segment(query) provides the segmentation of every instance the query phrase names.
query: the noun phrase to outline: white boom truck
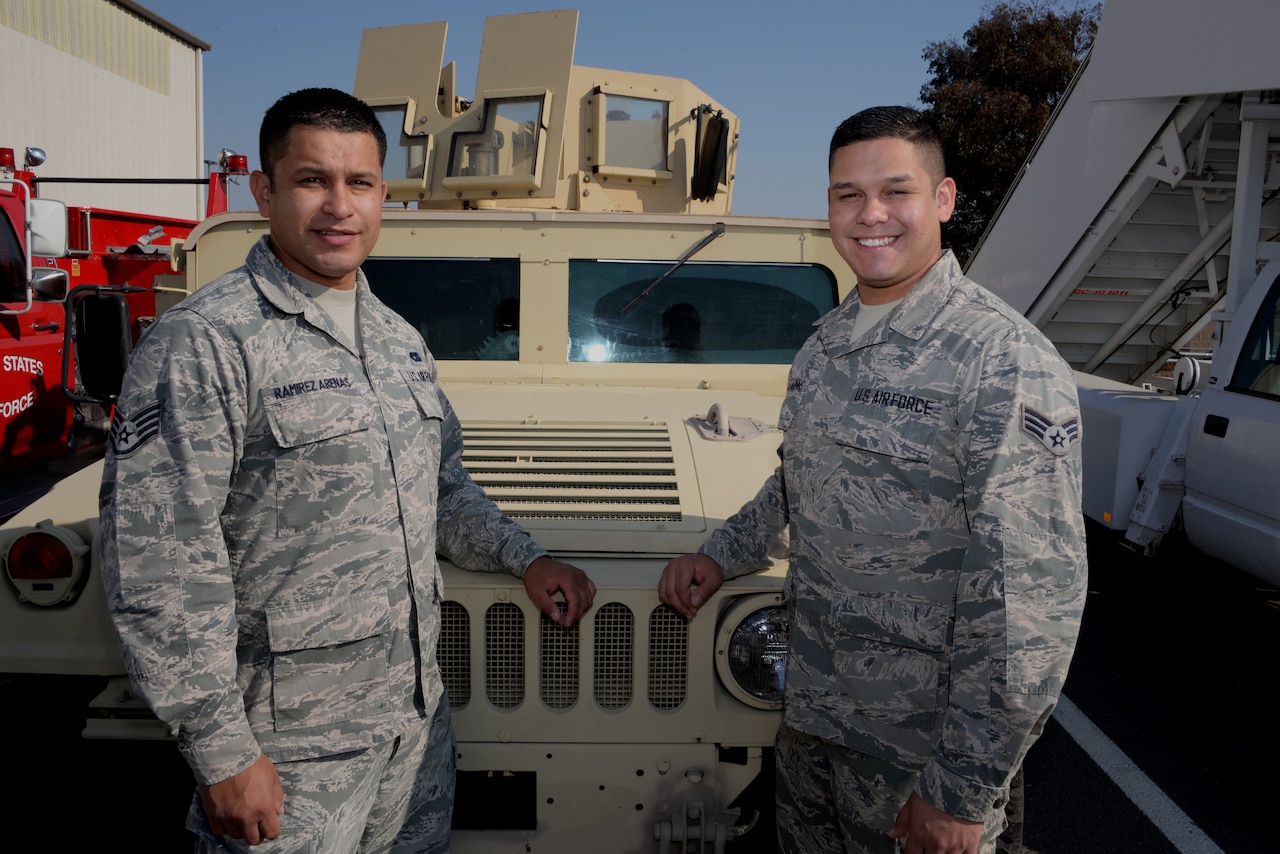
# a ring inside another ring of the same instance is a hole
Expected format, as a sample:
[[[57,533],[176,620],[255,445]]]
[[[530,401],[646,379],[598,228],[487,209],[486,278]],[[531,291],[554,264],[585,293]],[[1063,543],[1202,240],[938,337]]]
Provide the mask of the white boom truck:
[[[968,273],[998,293],[1045,331],[1078,372],[1083,420],[1085,515],[1117,531],[1144,554],[1154,552],[1165,535],[1179,522],[1193,547],[1274,584],[1280,584],[1280,235],[1280,68],[1275,58],[1275,36],[1280,30],[1280,5],[1271,0],[1107,0],[1093,50],[970,263]],[[1205,327],[1212,329],[1211,359],[1192,340]]]

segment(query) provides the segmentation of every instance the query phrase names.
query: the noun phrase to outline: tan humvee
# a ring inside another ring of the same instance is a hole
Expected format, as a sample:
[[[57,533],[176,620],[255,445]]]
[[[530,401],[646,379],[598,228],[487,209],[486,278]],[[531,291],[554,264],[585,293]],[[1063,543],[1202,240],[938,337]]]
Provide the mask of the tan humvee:
[[[821,221],[729,217],[738,135],[737,117],[685,80],[573,66],[576,11],[489,18],[473,102],[456,98],[453,66],[442,69],[445,23],[366,30],[354,91],[387,117],[389,198],[381,236],[364,269],[376,294],[423,330],[465,431],[467,468],[493,499],[553,553],[585,569],[599,588],[594,607],[576,629],[564,630],[539,615],[516,579],[445,567],[444,629],[439,654],[458,740],[459,783],[454,851],[721,851],[726,841],[769,845],[772,791],[767,778],[785,665],[787,625],[781,606],[786,544],[771,568],[726,584],[691,624],[658,601],[655,584],[669,557],[691,550],[756,492],[777,464],[777,419],[791,359],[815,322],[854,286]],[[16,581],[0,592],[0,671],[123,674],[97,571],[97,465],[68,480],[0,529],[0,556],[25,534],[65,542],[74,574],[34,597]],[[178,256],[190,290],[239,265],[267,223],[252,213],[213,216],[194,231]],[[101,698],[87,734],[100,737],[163,736],[157,721],[138,721],[122,675]]]

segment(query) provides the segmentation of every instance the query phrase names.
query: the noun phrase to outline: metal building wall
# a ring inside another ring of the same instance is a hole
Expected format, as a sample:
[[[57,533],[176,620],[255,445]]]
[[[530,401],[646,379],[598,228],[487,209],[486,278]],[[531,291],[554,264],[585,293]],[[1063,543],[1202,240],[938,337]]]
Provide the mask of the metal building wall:
[[[0,146],[13,148],[20,162],[25,146],[43,147],[49,158],[36,172],[43,177],[205,177],[202,154],[202,46],[181,37],[127,6],[107,0],[0,0]],[[164,186],[81,184],[45,184],[40,194],[72,204],[193,218],[203,218],[203,190],[197,186]]]

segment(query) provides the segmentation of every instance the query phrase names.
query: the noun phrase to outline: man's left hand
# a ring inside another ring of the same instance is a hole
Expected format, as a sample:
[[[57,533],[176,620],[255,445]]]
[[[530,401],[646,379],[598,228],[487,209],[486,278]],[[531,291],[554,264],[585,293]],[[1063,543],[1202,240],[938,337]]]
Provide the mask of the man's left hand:
[[[913,792],[898,815],[895,823],[888,835],[893,839],[906,838],[905,854],[977,854],[984,823],[961,819],[939,810]]]
[[[533,561],[528,567],[523,577],[524,586],[529,597],[539,609],[560,625],[568,627],[577,622],[591,606],[596,592],[596,587],[584,572],[576,567],[544,555]],[[565,598],[565,608],[561,609],[551,597],[558,592]]]

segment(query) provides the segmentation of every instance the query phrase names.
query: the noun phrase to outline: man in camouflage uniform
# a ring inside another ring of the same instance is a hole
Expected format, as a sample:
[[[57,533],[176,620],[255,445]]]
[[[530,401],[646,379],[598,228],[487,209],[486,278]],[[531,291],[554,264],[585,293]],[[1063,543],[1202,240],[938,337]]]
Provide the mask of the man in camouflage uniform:
[[[994,850],[1010,780],[1055,706],[1075,644],[1086,588],[1084,533],[1080,507],[1079,412],[1071,371],[1040,332],[1001,301],[963,276],[953,255],[941,248],[941,227],[954,207],[955,184],[945,173],[938,132],[920,113],[906,108],[874,108],[845,120],[831,140],[829,213],[832,241],[858,277],[857,293],[822,319],[794,362],[778,426],[785,430],[781,466],[756,496],[693,554],[672,560],[660,580],[660,597],[690,618],[724,580],[761,567],[771,537],[790,528],[790,566],[786,589],[790,636],[783,723],[777,741],[779,835],[784,850],[809,853],[834,851],[983,852]]]
[[[254,197],[271,233],[251,249],[245,266],[212,283],[161,317],[138,345],[117,407],[100,499],[104,577],[129,674],[140,692],[173,733],[199,784],[188,820],[202,850],[236,850],[255,845],[279,851],[447,851],[454,787],[453,739],[436,658],[442,588],[437,552],[469,568],[522,575],[531,598],[555,620],[569,626],[589,607],[595,589],[579,569],[555,561],[492,504],[462,468],[460,426],[438,384],[436,366],[419,333],[374,297],[360,268],[379,233],[386,139],[368,106],[342,92],[322,88],[288,94],[267,112],[260,135],[262,170],[250,178]],[[567,600],[563,612],[550,598],[558,590]]]

